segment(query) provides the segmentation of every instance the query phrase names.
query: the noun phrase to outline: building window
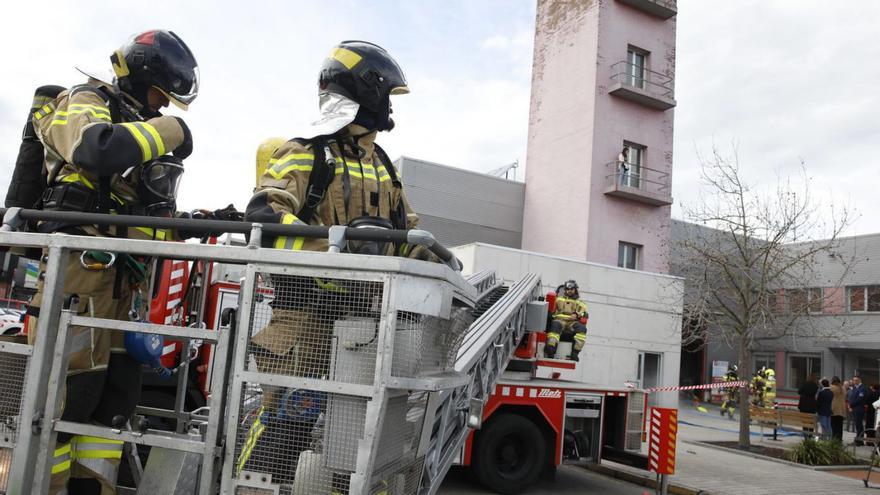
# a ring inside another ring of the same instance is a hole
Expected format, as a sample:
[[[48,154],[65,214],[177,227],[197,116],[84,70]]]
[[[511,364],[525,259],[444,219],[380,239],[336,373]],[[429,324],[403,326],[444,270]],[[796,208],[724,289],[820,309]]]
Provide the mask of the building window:
[[[789,289],[785,290],[785,295],[786,311],[790,313],[799,314],[807,313],[812,314],[818,314],[822,313],[823,292],[821,288],[808,288],[806,289]]]
[[[625,163],[621,166],[620,175],[621,184],[631,187],[638,188],[642,185],[642,167],[645,161],[646,147],[632,142],[624,141],[623,148],[625,151]]]
[[[645,79],[647,66],[648,52],[633,46],[629,46],[627,60],[629,85],[641,89],[645,89]]]
[[[638,269],[641,255],[642,246],[621,241],[619,242],[618,259],[618,267],[630,269]]]
[[[789,362],[787,377],[786,377],[788,388],[797,389],[812,375],[818,379],[821,374],[821,357],[817,356],[789,355]]]
[[[854,312],[880,312],[880,286],[857,286],[847,287],[847,299],[849,306],[847,311]]]
[[[771,368],[775,368],[775,355],[771,353],[755,353],[754,358],[753,357],[754,363],[753,374],[757,372],[761,367]]]
[[[823,301],[824,297],[822,288],[809,288],[807,293],[808,297],[808,312],[811,314],[818,314],[822,313],[823,309]]]
[[[639,352],[639,357],[637,375],[640,388],[653,388],[661,385],[662,381],[662,353],[644,352]]]

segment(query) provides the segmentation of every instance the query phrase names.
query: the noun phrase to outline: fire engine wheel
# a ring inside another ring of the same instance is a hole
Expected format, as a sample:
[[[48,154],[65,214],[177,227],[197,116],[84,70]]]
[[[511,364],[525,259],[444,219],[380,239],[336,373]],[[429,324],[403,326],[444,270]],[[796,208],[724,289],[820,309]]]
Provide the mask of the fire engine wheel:
[[[537,480],[543,469],[546,458],[546,445],[541,431],[538,426],[528,419],[514,414],[504,414],[494,418],[480,431],[475,443],[473,462],[473,469],[479,480],[485,485],[498,493],[507,494],[519,493]]]

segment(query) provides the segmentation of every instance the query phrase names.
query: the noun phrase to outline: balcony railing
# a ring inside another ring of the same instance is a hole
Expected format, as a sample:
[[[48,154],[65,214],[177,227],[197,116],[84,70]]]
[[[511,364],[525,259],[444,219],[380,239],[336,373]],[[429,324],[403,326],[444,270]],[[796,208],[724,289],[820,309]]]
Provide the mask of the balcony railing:
[[[626,61],[619,61],[611,66],[611,79],[616,83],[610,88],[609,93],[659,110],[665,110],[673,107],[677,104],[674,99],[674,82],[672,77],[663,74]]]
[[[620,2],[643,11],[650,14],[664,19],[668,19],[676,15],[677,11],[677,4],[676,0],[619,0]]]
[[[624,198],[655,206],[663,206],[672,204],[670,177],[670,173],[626,162],[624,169],[618,160],[607,163],[609,172],[606,176],[606,188],[604,192],[606,195]]]

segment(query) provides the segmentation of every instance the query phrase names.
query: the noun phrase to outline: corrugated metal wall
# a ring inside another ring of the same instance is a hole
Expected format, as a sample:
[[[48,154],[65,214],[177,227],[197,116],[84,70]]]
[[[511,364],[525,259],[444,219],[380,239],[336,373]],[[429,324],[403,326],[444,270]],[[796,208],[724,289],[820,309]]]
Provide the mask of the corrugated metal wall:
[[[430,231],[446,246],[455,246],[475,242],[480,242],[515,248],[521,248],[523,204],[525,184],[474,172],[406,157],[402,157],[394,163],[401,175],[409,202],[421,219],[420,228]]]

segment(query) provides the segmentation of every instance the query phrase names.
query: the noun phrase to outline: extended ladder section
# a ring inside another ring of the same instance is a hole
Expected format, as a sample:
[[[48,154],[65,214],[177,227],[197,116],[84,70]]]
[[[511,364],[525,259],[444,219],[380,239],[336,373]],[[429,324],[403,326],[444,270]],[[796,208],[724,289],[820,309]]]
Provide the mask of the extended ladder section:
[[[541,285],[538,275],[528,275],[509,287],[497,284],[493,272],[482,272],[468,280],[482,291],[476,310],[480,313],[465,335],[457,354],[454,366],[455,372],[467,377],[467,382],[451,389],[438,392],[431,403],[434,420],[430,431],[428,452],[418,494],[428,495],[436,493],[445,475],[459,453],[471,428],[478,427],[482,420],[482,407],[491,395],[500,376],[526,332],[543,328],[546,323],[547,303],[539,300]]]
[[[42,248],[43,297],[34,345],[0,342],[0,464],[8,465],[8,481],[0,471],[0,493],[46,493],[57,456],[58,434],[77,435],[153,447],[143,470],[138,472],[136,493],[263,494],[347,494],[394,495],[435,493],[471,428],[480,427],[482,408],[525,331],[544,328],[547,304],[539,301],[541,281],[532,274],[508,287],[501,284],[492,272],[481,272],[466,279],[445,265],[385,256],[340,254],[348,236],[359,241],[422,243],[452,267],[458,263],[425,232],[259,225],[235,222],[207,222],[133,217],[59,216],[58,212],[11,211],[6,214],[0,245]],[[216,346],[208,411],[199,412],[165,411],[174,417],[187,419],[187,427],[170,432],[121,424],[106,426],[62,420],[64,386],[71,347],[80,343],[83,328],[207,340]],[[89,251],[242,265],[245,273],[233,324],[210,330],[87,317],[63,307],[77,307],[65,290],[65,276],[80,274],[79,253]],[[91,223],[125,222],[136,226],[250,233],[251,245],[244,247],[8,232],[21,220],[87,221]],[[298,252],[259,248],[262,230],[275,235],[329,237],[331,253]]]

